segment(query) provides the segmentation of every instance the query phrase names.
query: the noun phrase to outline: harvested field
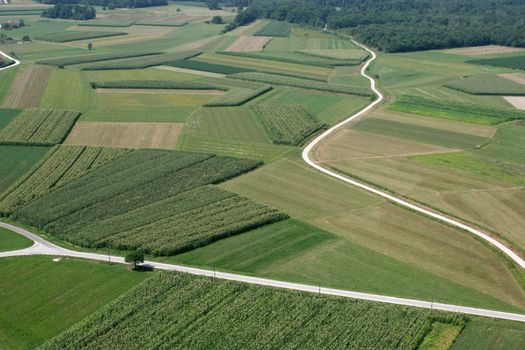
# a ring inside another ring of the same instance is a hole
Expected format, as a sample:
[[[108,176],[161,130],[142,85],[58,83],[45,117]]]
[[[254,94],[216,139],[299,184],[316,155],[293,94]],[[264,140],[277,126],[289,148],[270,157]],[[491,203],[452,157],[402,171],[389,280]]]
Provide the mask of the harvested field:
[[[222,78],[226,75],[224,74],[216,73],[190,69],[177,67],[169,66],[157,66],[156,69],[159,69],[171,71],[191,74],[203,76],[215,78]]]
[[[47,84],[52,72],[52,68],[50,67],[34,65],[29,65],[21,72],[19,72],[12,82],[10,89],[3,102],[2,106],[9,108],[25,108],[38,107],[43,94],[47,86]]]
[[[525,74],[516,74],[513,73],[509,74],[500,74],[500,76],[515,82],[521,84],[525,85]]]
[[[520,97],[512,96],[508,96],[503,98],[508,101],[510,103],[516,108],[521,110],[525,110],[525,97],[519,96]]]
[[[520,48],[509,47],[496,45],[488,45],[486,46],[467,47],[454,49],[446,50],[446,52],[456,54],[470,56],[481,56],[495,54],[508,53],[513,52],[524,51]]]
[[[272,38],[267,36],[259,36],[255,37],[247,36],[240,36],[235,42],[228,47],[225,51],[238,52],[255,52],[262,51],[266,45]]]
[[[98,146],[136,148],[174,149],[179,135],[183,127],[183,123],[123,123],[101,122],[78,122],[64,143],[74,145]]]

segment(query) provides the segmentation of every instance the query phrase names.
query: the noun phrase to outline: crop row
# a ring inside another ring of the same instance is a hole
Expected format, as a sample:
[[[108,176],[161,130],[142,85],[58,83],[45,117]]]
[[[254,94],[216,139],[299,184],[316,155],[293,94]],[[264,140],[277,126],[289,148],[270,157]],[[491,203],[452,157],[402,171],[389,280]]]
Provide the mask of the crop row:
[[[54,32],[41,35],[36,37],[35,39],[38,40],[61,43],[66,42],[77,41],[91,39],[108,37],[126,35],[128,34],[124,32],[94,31],[63,31],[61,32]]]
[[[518,96],[525,95],[525,85],[523,85],[497,75],[485,74],[477,75],[461,78],[450,82],[444,85],[449,88],[470,94],[481,95],[498,95],[511,96],[515,95]]]
[[[327,67],[329,68],[337,66],[353,66],[358,65],[363,61],[359,59],[337,59],[324,56],[309,54],[300,52],[288,53],[280,53],[276,56],[274,53],[260,52],[261,53],[253,52],[239,52],[223,51],[217,53],[224,55],[268,60],[288,63],[309,65],[312,66]]]
[[[180,68],[196,70],[216,73],[223,74],[233,74],[237,73],[248,72],[252,70],[240,67],[211,63],[197,60],[183,59],[168,63],[166,65]]]
[[[525,70],[525,55],[521,55],[517,56],[503,57],[494,58],[490,58],[470,60],[466,61],[466,63],[485,65],[489,65],[494,66]]]
[[[138,69],[161,65],[169,65],[174,62],[185,60],[198,55],[202,52],[198,51],[186,51],[184,52],[180,52],[147,56],[148,57],[140,57],[114,60],[87,65],[81,69],[84,70],[102,70],[125,69]]]
[[[254,90],[242,88],[233,89],[212,100],[208,102],[203,106],[208,107],[218,107],[222,106],[226,107],[231,106],[239,106],[244,104],[258,97],[271,90],[272,90],[272,86],[267,85],[258,89]]]
[[[22,112],[3,129],[0,132],[0,144],[6,144],[15,145],[19,144],[32,145],[53,145],[62,142],[69,132],[78,118],[80,113],[76,112],[63,110],[27,109]]]
[[[285,76],[274,74],[270,74],[253,72],[234,74],[229,76],[230,78],[276,85],[281,85],[307,89],[337,93],[351,94],[352,95],[367,97],[374,97],[373,92],[367,88],[357,87],[339,84],[335,84],[292,77]]]
[[[46,155],[31,171],[0,196],[0,212],[6,214],[62,186],[79,178],[88,172],[98,168],[114,160],[123,155],[128,151],[121,149],[102,148],[96,147],[66,146],[54,146]]]
[[[103,20],[85,21],[77,24],[78,26],[95,27],[123,27],[121,28],[129,27],[135,24],[137,20],[130,20],[121,19],[117,20]]]
[[[321,122],[304,107],[297,105],[280,105],[259,104],[251,106],[262,123],[266,132],[274,144],[300,145],[306,138],[327,126]]]
[[[153,254],[172,254],[203,245],[220,238],[285,218],[284,214],[232,194],[224,195],[222,190],[211,188],[203,188],[239,175],[258,166],[257,161],[184,152],[173,152],[146,150],[136,150],[24,206],[12,214],[13,218],[53,233],[61,238],[80,245],[91,247],[111,246],[123,249],[137,248]]]
[[[392,110],[431,116],[441,118],[452,119],[483,124],[497,124],[505,121],[521,119],[525,119],[525,111],[521,111],[517,109],[467,103],[442,99],[437,99],[408,95],[399,95],[396,99],[388,108]]]
[[[135,23],[135,25],[148,26],[172,27],[181,27],[186,25],[190,22],[184,21],[167,22],[163,21],[140,21]]]
[[[258,31],[253,34],[256,36],[265,36],[282,37],[286,37],[290,36],[291,30],[291,26],[288,22],[280,21],[271,21]]]
[[[467,321],[462,315],[445,313],[403,306],[312,294],[186,274],[164,271],[154,275],[114,301],[45,344],[42,350],[61,349],[91,349],[102,348],[153,349],[383,349],[411,350],[417,347],[436,321],[464,326]]]
[[[63,66],[79,64],[95,62],[117,59],[130,58],[137,57],[141,57],[162,54],[159,52],[119,52],[117,53],[111,53],[93,54],[87,55],[66,57],[54,58],[37,61],[36,63],[41,64],[56,66]]]
[[[174,89],[197,90],[220,90],[225,91],[230,90],[226,87],[208,84],[200,82],[188,81],[160,80],[127,80],[125,81],[112,81],[92,82],[90,83],[91,87],[95,88],[118,89]]]

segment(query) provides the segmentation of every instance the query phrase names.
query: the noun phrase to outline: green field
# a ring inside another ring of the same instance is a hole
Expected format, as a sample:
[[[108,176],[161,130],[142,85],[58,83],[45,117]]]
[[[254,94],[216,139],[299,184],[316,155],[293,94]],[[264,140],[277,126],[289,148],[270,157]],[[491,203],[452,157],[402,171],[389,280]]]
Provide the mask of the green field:
[[[260,348],[258,347],[316,349],[327,346],[333,349],[345,349],[351,346],[359,348],[412,349],[424,338],[433,322],[438,321],[461,325],[465,322],[461,315],[447,314],[397,306],[313,295],[208,278],[166,272],[157,274],[104,309],[44,345],[43,349],[64,349],[123,346],[136,348],[153,349],[157,343],[170,348],[206,348],[213,347],[235,349]]]
[[[479,59],[466,61],[466,63],[485,65],[503,67],[515,69],[519,69],[524,70],[525,68],[525,56],[521,55],[516,55],[518,56],[502,57]]]
[[[285,22],[274,21],[270,21],[270,22],[260,29],[253,34],[256,36],[263,36],[282,37],[286,37],[290,36],[291,32],[291,26],[289,23]]]
[[[458,80],[454,80],[444,85],[449,88],[476,95],[496,95],[517,96],[521,96],[525,95],[525,85],[517,83],[505,78],[495,75],[476,75],[462,78]]]
[[[19,146],[0,146],[0,194],[6,190],[22,176],[27,172],[48,152],[49,148],[45,147]]]
[[[64,31],[62,32],[54,32],[48,33],[44,35],[38,35],[35,39],[44,41],[57,42],[59,43],[77,41],[91,39],[101,38],[115,36],[125,35],[128,33],[118,32],[89,31]]]
[[[4,228],[0,228],[0,252],[4,251],[8,251],[21,249],[29,247],[34,243],[27,238]]]
[[[11,288],[0,290],[0,294],[2,301],[2,311],[0,315],[0,347],[7,349],[29,349],[37,347],[49,339],[57,335],[85,317],[90,315],[150,275],[149,273],[132,273],[127,271],[120,265],[114,265],[69,259],[63,259],[58,262],[53,262],[51,257],[18,257],[16,258],[3,258],[0,270],[0,280]]]

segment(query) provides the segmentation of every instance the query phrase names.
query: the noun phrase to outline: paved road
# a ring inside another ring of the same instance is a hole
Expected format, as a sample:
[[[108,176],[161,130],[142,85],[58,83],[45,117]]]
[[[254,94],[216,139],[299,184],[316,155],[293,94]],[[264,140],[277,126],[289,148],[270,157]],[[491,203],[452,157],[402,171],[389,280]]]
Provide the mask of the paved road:
[[[473,227],[446,216],[438,212],[429,210],[387,193],[368,185],[337,173],[318,164],[310,158],[311,151],[324,140],[336,131],[362,116],[370,111],[385,99],[383,95],[377,88],[375,80],[367,74],[367,68],[376,58],[375,52],[355,41],[351,40],[357,45],[363,48],[371,54],[370,58],[361,69],[361,75],[370,80],[371,88],[377,97],[373,102],[362,110],[353,115],[321,134],[309,143],[304,149],[302,153],[303,160],[310,166],[323,173],[357,187],[380,196],[388,200],[415,211],[475,235],[488,242],[507,256],[518,265],[525,269],[525,261],[513,251],[502,243],[489,235]]]
[[[0,51],[0,55],[2,55],[6,57],[6,58],[11,60],[15,62],[14,64],[1,68],[0,67],[0,71],[11,68],[20,64],[20,61],[8,55],[2,51]]]
[[[151,261],[145,261],[144,265],[155,269],[175,271],[253,284],[308,292],[329,295],[409,306],[475,315],[516,321],[525,322],[525,315],[447,304],[373,294],[350,291],[303,284],[293,283],[222,272]],[[58,246],[47,241],[41,237],[26,230],[7,223],[0,222],[0,226],[22,235],[34,241],[34,245],[28,248],[7,252],[0,252],[0,258],[22,256],[39,255],[62,256],[124,264],[124,257],[69,250]]]

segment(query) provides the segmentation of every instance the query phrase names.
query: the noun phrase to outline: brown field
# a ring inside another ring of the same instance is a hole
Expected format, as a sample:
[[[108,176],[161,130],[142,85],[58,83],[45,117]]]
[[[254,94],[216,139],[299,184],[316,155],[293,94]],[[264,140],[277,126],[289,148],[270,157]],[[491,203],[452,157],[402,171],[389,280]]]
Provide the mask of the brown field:
[[[346,129],[339,132],[323,143],[315,150],[315,159],[324,162],[336,160],[346,160],[365,159],[382,158],[410,156],[424,154],[451,152],[456,151],[453,149],[430,145],[406,140],[402,140],[387,136],[379,135],[350,129]],[[351,140],[351,142],[346,141]]]
[[[64,143],[74,145],[103,146],[112,147],[137,148],[175,149],[177,139],[184,125],[180,123],[124,123],[102,122],[78,122]]]
[[[184,73],[203,76],[210,77],[222,78],[226,76],[225,74],[202,71],[195,70],[176,67],[166,66],[157,66],[152,69],[159,69],[171,71],[175,72]]]
[[[481,56],[495,54],[523,51],[523,49],[519,48],[510,47],[494,45],[486,45],[488,46],[467,47],[463,48],[451,49],[445,51],[449,53],[471,56]]]
[[[525,74],[520,73],[516,74],[515,73],[511,73],[509,74],[500,74],[500,76],[515,82],[525,85]]]
[[[27,108],[38,107],[43,94],[47,86],[47,84],[52,72],[52,68],[48,66],[28,65],[23,71],[19,71],[11,85],[10,89],[3,102],[2,107],[9,108]]]
[[[262,51],[268,42],[272,39],[271,37],[263,36],[251,37],[253,36],[240,36],[235,42],[228,47],[225,51],[238,52],[255,52]]]
[[[525,97],[521,96],[507,96],[509,97],[504,97],[505,99],[506,100],[516,108],[521,110],[525,110]]]

